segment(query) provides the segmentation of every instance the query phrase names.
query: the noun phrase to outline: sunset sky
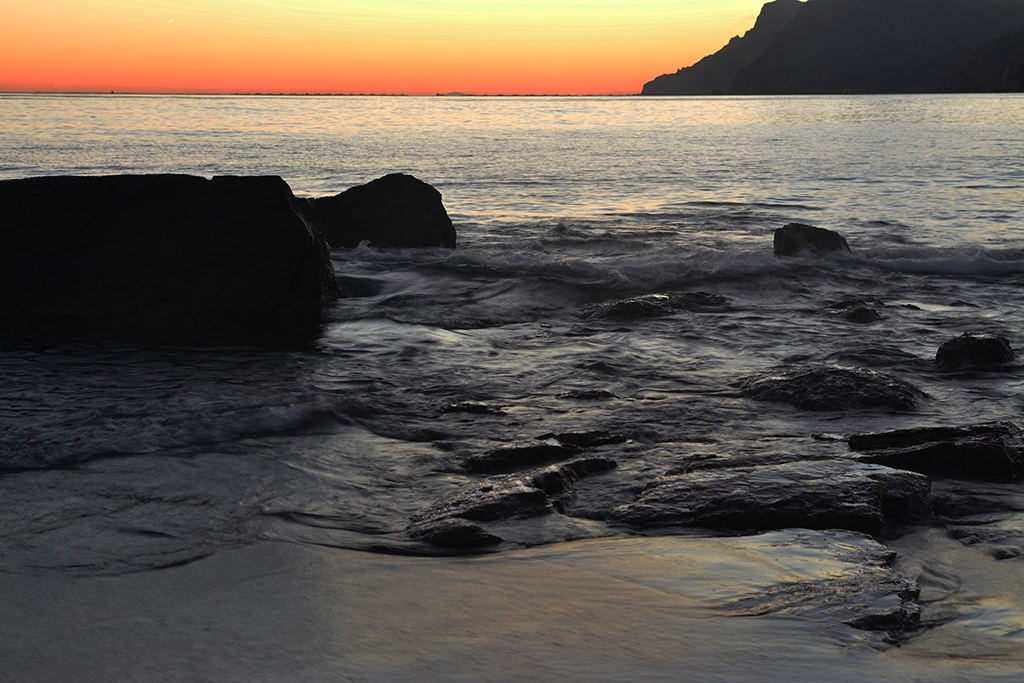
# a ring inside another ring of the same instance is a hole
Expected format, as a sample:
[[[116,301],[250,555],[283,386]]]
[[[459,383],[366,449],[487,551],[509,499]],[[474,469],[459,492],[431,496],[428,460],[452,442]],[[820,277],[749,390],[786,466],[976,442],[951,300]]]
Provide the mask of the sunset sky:
[[[475,94],[637,94],[645,81],[688,65],[750,28],[765,0],[363,0],[161,0],[153,2],[122,0],[1,0],[0,5],[0,91],[251,92],[430,94],[457,91]]]

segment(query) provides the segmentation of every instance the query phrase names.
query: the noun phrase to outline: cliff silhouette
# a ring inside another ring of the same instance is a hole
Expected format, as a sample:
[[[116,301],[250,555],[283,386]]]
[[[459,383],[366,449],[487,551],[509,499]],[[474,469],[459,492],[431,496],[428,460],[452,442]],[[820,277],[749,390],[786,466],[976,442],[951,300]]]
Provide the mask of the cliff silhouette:
[[[660,76],[644,85],[642,95],[905,93],[946,92],[1024,92],[1024,0],[776,0],[764,6],[753,28],[741,37],[735,37],[721,50],[678,72]]]

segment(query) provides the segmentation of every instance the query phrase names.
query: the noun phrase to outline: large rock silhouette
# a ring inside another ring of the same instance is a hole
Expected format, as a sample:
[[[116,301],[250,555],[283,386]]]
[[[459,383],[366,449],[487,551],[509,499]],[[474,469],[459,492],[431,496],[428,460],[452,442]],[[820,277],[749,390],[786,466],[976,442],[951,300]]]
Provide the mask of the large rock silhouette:
[[[320,227],[332,247],[354,248],[364,241],[375,247],[439,247],[456,248],[456,231],[443,205],[440,192],[428,184],[410,175],[402,174],[390,174],[365,184],[353,187],[337,195],[312,200]]]
[[[296,199],[280,177],[201,177],[182,175],[123,175],[43,177],[0,181],[0,325],[9,329],[55,326],[254,340],[307,338],[316,332],[325,304],[338,294],[326,243],[308,214],[308,203]]]

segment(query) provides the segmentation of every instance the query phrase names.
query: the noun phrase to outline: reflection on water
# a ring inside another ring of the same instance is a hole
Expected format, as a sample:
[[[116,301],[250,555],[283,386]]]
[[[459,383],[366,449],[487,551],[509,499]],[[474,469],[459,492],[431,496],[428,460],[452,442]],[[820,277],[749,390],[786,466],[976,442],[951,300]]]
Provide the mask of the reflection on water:
[[[0,177],[77,173],[177,172],[199,174],[271,174],[283,176],[299,195],[327,195],[393,171],[410,172],[439,187],[457,223],[486,223],[526,217],[579,216],[660,211],[689,202],[800,205],[820,211],[806,220],[857,230],[853,217],[900,224],[934,245],[946,229],[972,230],[971,239],[985,244],[985,231],[991,224],[1024,233],[1021,182],[1024,153],[1024,98],[1017,96],[899,96],[696,98],[515,98],[4,95],[0,97],[0,140],[3,162]]]

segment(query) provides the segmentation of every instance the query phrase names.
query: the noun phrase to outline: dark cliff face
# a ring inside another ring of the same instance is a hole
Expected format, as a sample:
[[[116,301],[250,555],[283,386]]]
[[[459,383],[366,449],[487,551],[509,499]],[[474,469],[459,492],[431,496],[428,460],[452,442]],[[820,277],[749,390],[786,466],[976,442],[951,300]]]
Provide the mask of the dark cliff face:
[[[644,85],[642,95],[704,95],[729,93],[733,79],[739,70],[755,61],[773,41],[780,30],[786,26],[802,5],[801,0],[775,0],[764,5],[753,28],[740,37],[735,37],[724,47],[714,54],[704,58],[692,66],[683,68],[673,74],[665,74]]]
[[[1024,45],[1016,34],[1024,28],[1024,0],[777,0],[764,6],[756,26],[742,38],[734,38],[725,48],[690,67],[658,78],[644,86],[643,94],[815,94],[959,92],[1020,92]]]
[[[950,91],[951,77],[973,53],[1002,36],[1024,27],[1024,3],[1020,0],[809,0],[757,60],[739,71],[732,83],[731,93],[741,94],[917,93]]]
[[[971,55],[946,83],[944,89],[949,92],[1024,92],[1024,29],[996,39]]]

